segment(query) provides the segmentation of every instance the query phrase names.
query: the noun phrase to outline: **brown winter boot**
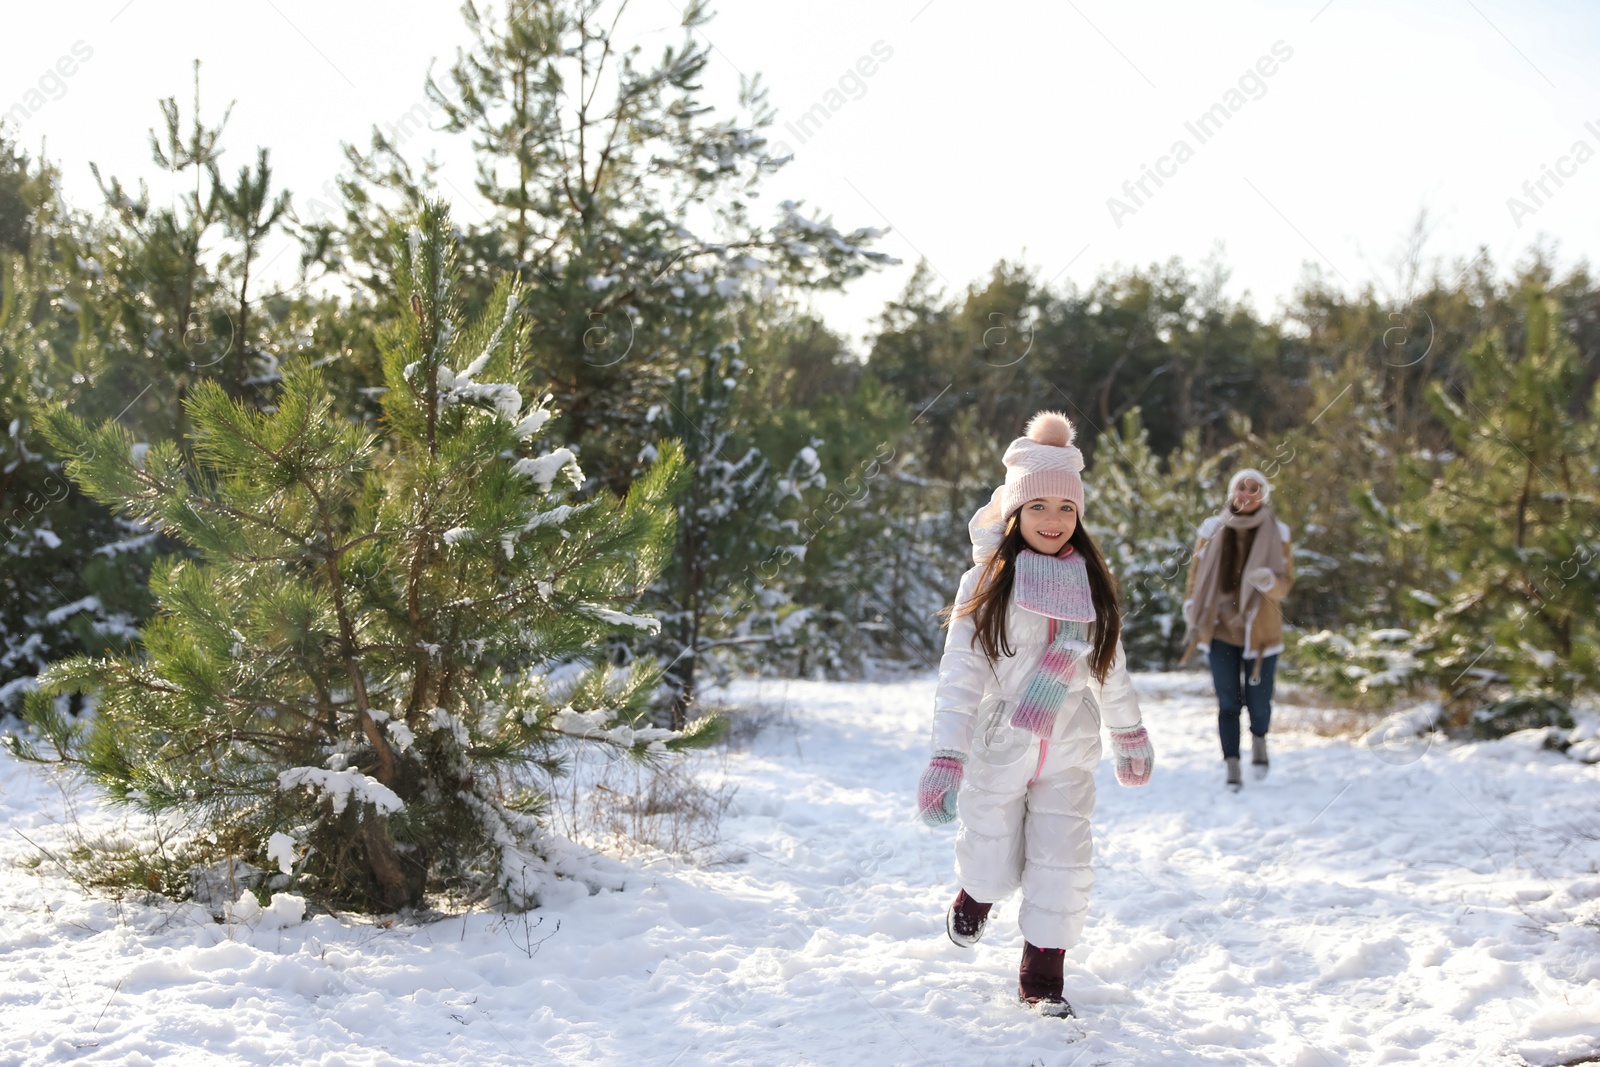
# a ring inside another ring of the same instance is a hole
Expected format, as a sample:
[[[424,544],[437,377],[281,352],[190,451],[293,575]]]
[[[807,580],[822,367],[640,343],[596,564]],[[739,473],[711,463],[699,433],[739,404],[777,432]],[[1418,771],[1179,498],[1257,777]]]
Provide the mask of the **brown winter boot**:
[[[1042,1015],[1058,1017],[1074,1017],[1074,1012],[1063,996],[1063,977],[1064,949],[1038,948],[1025,941],[1019,975],[1019,997],[1024,1004],[1037,1010]]]
[[[960,947],[968,947],[978,942],[982,936],[992,904],[975,902],[962,888],[947,914],[947,931],[951,940]]]

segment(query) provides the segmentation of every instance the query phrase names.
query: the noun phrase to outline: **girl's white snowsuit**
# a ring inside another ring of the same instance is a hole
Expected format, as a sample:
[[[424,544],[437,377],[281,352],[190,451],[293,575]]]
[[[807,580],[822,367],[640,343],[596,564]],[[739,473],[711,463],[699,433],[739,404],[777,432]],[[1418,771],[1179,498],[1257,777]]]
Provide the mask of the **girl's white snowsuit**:
[[[932,747],[968,754],[957,802],[956,874],[961,887],[976,901],[994,903],[1022,887],[1019,925],[1027,941],[1040,948],[1071,948],[1081,934],[1093,881],[1090,821],[1095,802],[1094,768],[1101,756],[1101,727],[1132,728],[1141,718],[1120,640],[1105,684],[1097,683],[1085,662],[1075,678],[1049,738],[1041,739],[1008,723],[1044,653],[1050,635],[1050,620],[1011,603],[1006,618],[1008,642],[1014,654],[992,663],[974,640],[975,626],[971,615],[955,619],[949,627],[936,689]],[[963,574],[956,599],[958,608],[972,598],[982,567],[974,567]]]

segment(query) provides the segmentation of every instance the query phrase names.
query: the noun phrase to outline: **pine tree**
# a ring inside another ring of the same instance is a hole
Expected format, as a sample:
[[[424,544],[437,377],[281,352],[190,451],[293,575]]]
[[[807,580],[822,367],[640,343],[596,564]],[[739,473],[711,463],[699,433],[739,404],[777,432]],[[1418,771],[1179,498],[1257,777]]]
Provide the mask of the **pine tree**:
[[[471,42],[425,90],[444,132],[470,138],[477,165],[476,193],[487,204],[482,219],[462,220],[472,302],[487,297],[490,279],[505,271],[534,283],[524,315],[540,324],[532,354],[569,420],[569,433],[592,478],[618,492],[627,484],[638,448],[653,436],[644,416],[672,391],[680,367],[700,373],[699,355],[724,342],[727,315],[747,293],[775,289],[836,287],[894,258],[870,248],[882,232],[869,227],[843,231],[799,201],[781,201],[764,221],[755,217],[762,184],[788,162],[762,132],[774,119],[757,79],[743,84],[736,116],[722,116],[705,101],[701,80],[713,54],[703,30],[711,15],[701,0],[682,5],[682,35],[652,57],[615,30],[627,0],[511,0],[494,10],[468,1],[461,7]],[[374,129],[369,152],[346,147],[352,175],[340,181],[345,218],[313,234],[312,254],[340,257],[340,270],[359,285],[387,276],[387,246],[379,238],[390,217],[437,193],[434,164],[410,165],[394,138]]]
[[[753,665],[768,674],[807,677],[876,677],[910,667],[932,668],[943,640],[935,613],[942,607],[965,546],[947,535],[954,531],[964,540],[965,522],[944,522],[945,488],[920,476],[922,449],[909,425],[915,413],[844,348],[843,341],[807,315],[765,317],[764,326],[746,346],[758,379],[747,391],[745,403],[763,407],[763,449],[773,454],[791,454],[816,437],[828,443],[818,454],[825,482],[790,514],[797,527],[744,577],[753,585],[781,585],[791,604]]]
[[[1600,469],[1600,443],[1593,418],[1598,394],[1583,399],[1579,392],[1581,370],[1572,341],[1563,335],[1559,307],[1543,291],[1528,292],[1526,322],[1518,352],[1498,328],[1479,338],[1462,359],[1471,376],[1457,396],[1437,382],[1429,390],[1430,405],[1455,438],[1455,451],[1432,482],[1414,474],[1410,480],[1419,490],[1399,509],[1401,518],[1418,522],[1430,551],[1437,587],[1426,590],[1441,602],[1437,610],[1414,598],[1422,612],[1413,641],[1429,676],[1453,702],[1486,711],[1509,710],[1532,697],[1567,706],[1578,693],[1600,691],[1600,635],[1592,608],[1600,597]]]
[[[555,415],[546,397],[528,400],[527,330],[516,313],[523,290],[502,280],[483,315],[461,320],[452,225],[442,205],[429,204],[409,230],[394,235],[400,315],[384,332],[384,421],[372,429],[337,415],[321,370],[307,361],[289,362],[273,411],[259,413],[212,380],[197,383],[187,402],[191,459],[174,442],[141,447],[115,422],[93,429],[60,407],[43,415],[46,431],[84,487],[122,512],[179,536],[198,556],[170,558],[151,581],[159,613],[141,632],[143,655],[72,659],[50,668],[26,713],[62,759],[136,809],[191,815],[213,832],[194,843],[198,860],[228,855],[261,861],[274,834],[288,834],[299,847],[298,887],[325,902],[386,909],[414,906],[439,889],[525,906],[537,901],[542,877],[540,811],[567,744],[599,743],[648,760],[712,736],[711,721],[679,734],[640,722],[660,675],[649,662],[619,672],[594,654],[616,629],[653,630],[656,620],[625,612],[672,552],[672,495],[682,486],[682,453],[670,443],[622,501],[604,493],[580,500],[564,489],[582,478],[569,448],[539,448]],[[62,717],[53,698],[74,690],[95,693],[99,712],[87,724]]]
[[[85,256],[60,207],[59,174],[47,161],[32,161],[0,137],[0,428],[0,618],[0,714],[16,711],[39,671],[52,660],[76,653],[99,653],[123,649],[148,611],[147,568],[154,535],[120,518],[76,488],[33,421],[32,406],[42,398],[73,405],[76,410],[108,418],[129,405],[126,396],[100,388],[109,368],[105,353],[85,338],[98,265]]]
[[[1240,451],[1238,445],[1207,455],[1201,454],[1198,429],[1190,429],[1181,445],[1170,453],[1163,464],[1154,453],[1140,408],[1134,408],[1096,443],[1094,467],[1086,480],[1085,521],[1102,546],[1122,591],[1122,638],[1131,664],[1144,667],[1170,670],[1182,655],[1185,633],[1182,593],[1200,523],[1215,513],[1225,489],[1228,465]]]
[[[259,148],[254,175],[248,167],[241,167],[233,187],[225,185],[214,162],[209,169],[212,185],[215,190],[222,223],[227,234],[238,242],[238,251],[225,257],[223,265],[237,277],[238,294],[232,358],[232,393],[244,397],[247,388],[258,384],[258,377],[269,381],[277,374],[276,360],[260,351],[252,331],[251,274],[260,255],[260,245],[291,207],[287,191],[271,197],[270,152],[265,148]]]
[[[785,645],[788,669],[801,677],[875,677],[909,668],[935,669],[944,637],[938,618],[970,556],[961,517],[947,511],[951,487],[922,478],[912,432],[886,434],[868,448],[859,446],[845,453],[856,460],[802,520],[804,554],[801,573],[804,583],[795,593],[808,614],[804,624]]]
[[[195,62],[193,111],[186,130],[176,97],[160,100],[164,131],[148,130],[151,161],[175,183],[194,181],[166,207],[154,201],[142,177],[136,195],[117,176],[103,177],[97,164],[90,164],[107,208],[107,218],[86,232],[86,251],[99,266],[100,282],[85,325],[108,353],[109,374],[133,401],[125,417],[150,442],[183,435],[183,401],[194,382],[226,374],[230,360],[239,362],[244,341],[230,315],[225,285],[211,265],[211,235],[222,216],[216,171],[230,106],[214,127],[201,119],[199,65]]]
[[[1487,733],[1563,721],[1575,697],[1600,691],[1600,634],[1592,608],[1600,596],[1600,439],[1593,416],[1600,394],[1584,395],[1578,352],[1563,331],[1559,305],[1536,284],[1525,291],[1525,320],[1515,340],[1498,326],[1482,334],[1460,357],[1467,379],[1454,390],[1436,381],[1427,392],[1435,416],[1449,429],[1455,447],[1439,454],[1422,450],[1400,457],[1402,496],[1390,507],[1369,494],[1363,500],[1372,531],[1418,545],[1423,560],[1416,582],[1399,591],[1400,624],[1360,631],[1352,639],[1319,634],[1323,652],[1342,661],[1339,670],[1348,687],[1378,693],[1424,686],[1437,692],[1460,722],[1469,718]]]
[[[660,604],[668,676],[676,691],[669,718],[674,729],[684,728],[702,681],[701,664],[714,649],[730,645],[763,646],[772,641],[789,599],[782,581],[762,580],[754,565],[784,545],[798,542],[797,523],[779,514],[785,499],[800,500],[806,490],[825,484],[813,441],[798,451],[780,472],[750,440],[748,428],[739,424],[735,398],[745,366],[733,341],[704,353],[698,375],[681,368],[667,402],[648,413],[662,441],[679,441],[694,472],[677,503],[678,547],[672,564],[652,590],[652,599]],[[655,461],[662,444],[647,445],[643,458]]]

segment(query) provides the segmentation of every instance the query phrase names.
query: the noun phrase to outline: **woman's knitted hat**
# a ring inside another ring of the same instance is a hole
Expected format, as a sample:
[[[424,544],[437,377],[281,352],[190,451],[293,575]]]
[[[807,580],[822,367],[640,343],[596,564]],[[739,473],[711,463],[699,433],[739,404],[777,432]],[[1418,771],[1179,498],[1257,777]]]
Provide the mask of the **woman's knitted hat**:
[[[1082,453],[1073,446],[1075,428],[1065,415],[1052,411],[1041,411],[1029,421],[1024,436],[1014,440],[1004,454],[1006,478],[1002,502],[1002,521],[1006,520],[1027,501],[1044,496],[1063,497],[1073,502],[1080,516],[1083,511],[1083,488],[1080,475],[1084,465]]]
[[[1229,482],[1227,495],[1230,502],[1238,484],[1246,478],[1251,478],[1257,481],[1262,487],[1262,494],[1261,501],[1263,506],[1269,502],[1272,490],[1272,485],[1263,473],[1254,468],[1244,468],[1233,474]]]

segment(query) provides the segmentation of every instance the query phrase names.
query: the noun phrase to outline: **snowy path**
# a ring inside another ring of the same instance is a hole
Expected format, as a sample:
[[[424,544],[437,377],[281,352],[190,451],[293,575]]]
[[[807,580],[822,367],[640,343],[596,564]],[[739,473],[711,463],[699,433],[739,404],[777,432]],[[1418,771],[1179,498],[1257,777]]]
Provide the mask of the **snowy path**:
[[[62,814],[59,794],[35,772],[0,762],[0,1062],[317,1064],[474,1063],[933,1065],[1247,1064],[1311,1066],[1392,1063],[1556,1064],[1600,1054],[1600,770],[1520,742],[1377,751],[1304,732],[1276,732],[1273,777],[1233,797],[1221,791],[1212,702],[1200,675],[1143,675],[1137,679],[1159,758],[1149,789],[1121,790],[1102,762],[1095,825],[1097,881],[1084,943],[1068,954],[1067,993],[1083,1018],[1066,1022],[1030,1017],[1015,1005],[1016,899],[999,908],[984,944],[962,951],[944,938],[942,914],[952,893],[952,834],[912,822],[911,790],[924,762],[931,678],[893,686],[786,683],[740,686],[740,695],[785,705],[796,728],[771,730],[730,763],[739,791],[723,831],[749,860],[713,870],[637,864],[632,886],[547,907],[535,940],[561,925],[530,959],[521,929],[482,914],[417,928],[342,924],[326,916],[279,930],[225,929],[194,914],[88,900],[48,864],[33,872],[14,865],[32,851],[11,828],[42,841]]]

